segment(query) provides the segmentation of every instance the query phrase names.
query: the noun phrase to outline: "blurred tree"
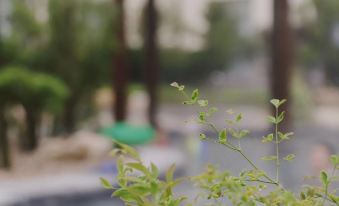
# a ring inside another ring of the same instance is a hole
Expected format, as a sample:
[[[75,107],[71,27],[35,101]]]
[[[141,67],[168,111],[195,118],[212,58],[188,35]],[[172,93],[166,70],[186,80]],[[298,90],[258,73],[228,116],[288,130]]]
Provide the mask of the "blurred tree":
[[[174,79],[177,81],[183,80],[196,81],[206,77],[212,70],[226,70],[235,58],[240,56],[247,46],[244,40],[241,36],[237,24],[238,20],[232,13],[228,3],[222,2],[210,2],[206,18],[209,24],[209,28],[205,36],[205,45],[201,50],[193,52],[184,51],[180,49],[166,50],[161,50],[161,64],[163,67],[162,77],[167,80],[172,81]]]
[[[273,7],[273,20],[272,43],[272,55],[271,82],[271,90],[273,98],[282,99],[288,99],[289,101],[283,105],[282,110],[287,111],[284,123],[280,126],[284,129],[289,129],[291,122],[291,114],[290,107],[291,97],[290,92],[292,69],[292,57],[293,55],[292,34],[289,21],[289,9],[288,0],[274,0]]]
[[[67,133],[72,132],[75,128],[76,109],[82,99],[92,93],[93,89],[109,81],[108,69],[111,64],[111,60],[110,55],[113,51],[114,47],[114,37],[108,34],[112,34],[113,18],[113,10],[108,6],[107,2],[98,3],[94,1],[78,0],[69,1],[49,0],[49,6],[50,46],[49,54],[50,58],[50,68],[52,68],[52,72],[66,82],[72,93],[66,102],[64,109],[64,126]]]
[[[112,35],[114,22],[114,11],[110,5],[112,1],[78,0],[67,1],[49,0],[49,18],[47,23],[38,23],[35,16],[34,10],[28,6],[29,1],[12,0],[12,10],[10,18],[11,28],[11,35],[4,37],[1,42],[0,53],[3,65],[20,65],[30,70],[35,70],[57,76],[65,82],[70,89],[72,94],[64,105],[64,119],[63,124],[66,131],[70,133],[74,129],[78,106],[87,100],[93,94],[93,90],[100,86],[110,82],[110,69],[112,62],[111,56],[114,50],[115,36]]]
[[[158,62],[161,66],[161,70],[159,73],[162,80],[169,81],[188,81],[192,82],[207,78],[205,77],[214,70],[220,70],[227,69],[230,64],[238,57],[242,55],[247,55],[249,44],[240,34],[238,26],[238,21],[228,3],[222,2],[210,2],[206,18],[209,24],[209,28],[204,37],[205,42],[204,47],[196,51],[190,51],[183,48],[170,48],[162,47],[158,48]],[[142,74],[137,72],[142,70],[141,66],[145,50],[137,49],[132,49],[130,52],[132,74],[134,80],[140,81]],[[174,24],[170,26],[178,33],[179,33],[188,28],[183,25],[178,14],[172,12],[173,9],[167,13],[172,13],[173,15],[169,17],[163,14],[164,10],[161,14],[158,14],[158,27],[163,24]],[[141,27],[140,31],[145,40],[144,43],[145,45],[147,40],[145,34],[147,34],[146,27],[147,18],[148,14],[147,10],[148,2],[143,13],[143,17],[140,23]]]
[[[26,113],[26,137],[22,141],[23,150],[32,151],[38,146],[37,126],[40,120],[41,112],[46,111],[53,113],[61,110],[63,102],[67,97],[68,93],[68,90],[64,83],[57,79],[49,75],[33,72],[21,67],[5,67],[0,72],[0,93],[1,99],[5,102],[18,103],[23,105]],[[3,115],[0,119],[3,126],[6,126],[6,122]]]
[[[125,17],[124,4],[124,0],[115,0],[117,8],[116,29],[116,35],[117,41],[116,50],[113,59],[114,63],[113,68],[114,73],[113,75],[114,79],[115,103],[114,112],[116,121],[124,121],[126,117],[127,108],[127,87],[129,71],[128,72],[127,57],[126,39],[125,34]]]
[[[239,54],[238,51],[243,47],[241,35],[239,33],[237,25],[237,20],[235,16],[230,12],[232,8],[226,3],[215,2],[210,4],[209,9],[207,15],[207,19],[210,25],[208,32],[206,35],[206,48],[201,56],[209,56],[205,58],[205,60],[209,59],[209,63],[208,67],[213,70],[226,68],[235,56]]]
[[[301,42],[301,60],[303,64],[307,67],[312,67],[321,65],[325,69],[325,73],[328,83],[335,86],[339,86],[339,61],[338,57],[339,51],[339,15],[338,11],[339,7],[339,1],[335,0],[329,0],[325,1],[317,0],[312,0],[311,4],[315,9],[316,13],[316,17],[311,19],[305,18],[303,29],[303,38]]]
[[[34,68],[36,69],[42,63],[39,61],[43,60],[39,57],[45,52],[41,50],[43,50],[46,43],[46,39],[43,33],[42,25],[38,24],[31,10],[27,6],[25,1],[18,0],[14,0],[10,2],[12,5],[12,11],[9,18],[10,23],[11,27],[11,35],[6,35],[2,36],[1,41],[0,53],[3,65],[8,64],[19,64]]]
[[[157,127],[156,115],[157,103],[157,89],[158,71],[159,67],[158,62],[158,56],[157,33],[157,29],[158,17],[156,9],[155,0],[148,0],[146,7],[146,14],[145,45],[145,50],[146,56],[145,63],[146,85],[150,100],[150,104],[148,110],[148,114],[150,123],[155,127]]]

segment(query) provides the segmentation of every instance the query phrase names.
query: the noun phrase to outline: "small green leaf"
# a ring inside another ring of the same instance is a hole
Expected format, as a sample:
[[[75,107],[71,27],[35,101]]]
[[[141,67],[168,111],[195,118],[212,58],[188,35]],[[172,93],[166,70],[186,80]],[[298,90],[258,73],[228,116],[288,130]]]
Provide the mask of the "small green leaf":
[[[107,179],[100,177],[100,179],[102,186],[106,189],[113,189],[113,187],[109,181]]]
[[[239,113],[236,118],[235,120],[236,122],[240,122],[242,119],[242,113]]]
[[[332,164],[334,167],[338,165],[339,163],[339,156],[337,155],[331,155],[330,160]]]
[[[151,169],[153,177],[157,178],[159,174],[159,171],[157,167],[154,163],[151,163]]]
[[[195,104],[195,102],[191,100],[187,100],[189,101],[184,101],[183,104],[186,105],[191,105]]]
[[[285,116],[285,112],[284,111],[280,113],[280,116],[279,114],[276,120],[277,125],[278,124],[283,121],[283,120]]]
[[[239,138],[240,138],[248,136],[250,133],[248,130],[240,130],[239,135],[238,134]]]
[[[325,171],[321,171],[320,175],[320,179],[323,184],[326,185],[329,183],[328,178],[328,176],[326,172]]]
[[[219,132],[219,141],[221,144],[225,144],[227,141],[227,131],[228,130],[224,129],[223,130]]]
[[[196,89],[192,92],[191,99],[193,102],[196,102],[199,96],[199,91],[200,90]]]
[[[176,167],[174,164],[170,166],[170,167],[166,172],[166,181],[169,182],[173,181],[173,178],[174,172],[176,168]]]
[[[269,101],[271,102],[270,103],[276,107],[277,108],[278,108],[280,100],[279,102],[279,99],[273,99]]]
[[[136,160],[139,160],[140,158],[138,152],[136,152],[136,150],[132,147],[128,145],[115,141],[113,141],[115,147],[119,150],[120,150],[121,153],[126,154],[132,158]]]
[[[183,86],[185,85],[180,85],[176,82],[174,82],[169,85],[176,88],[180,91],[183,91],[185,87]]]
[[[202,133],[200,134],[199,135],[200,140],[206,140],[207,138],[205,134]]]
[[[179,88],[179,84],[176,82],[174,82],[169,85],[176,88]]]
[[[204,107],[208,106],[208,100],[199,100],[197,101],[199,105],[199,106]]]
[[[272,142],[274,137],[273,133],[270,134],[266,136],[263,136],[262,141],[263,143]]]
[[[291,160],[295,159],[296,155],[295,157],[295,154],[290,154],[286,156],[283,158],[283,159],[287,161],[291,161]]]
[[[138,162],[135,162],[131,163],[127,163],[126,165],[130,167],[143,173],[144,175],[149,176],[150,176],[150,172],[148,170],[145,166]]]
[[[268,122],[273,123],[271,124],[276,124],[276,118],[272,116],[269,115],[267,118]]]
[[[286,99],[282,99],[283,100],[280,100],[278,107],[279,105],[279,107],[287,101]]]
[[[277,158],[277,156],[271,155],[269,156],[265,156],[261,158],[261,159],[265,161],[270,161],[278,159]]]
[[[232,136],[233,137],[237,138],[238,137],[238,133],[235,129],[231,128],[228,129],[228,130]]]
[[[339,197],[337,197],[337,196],[332,194],[328,194],[328,197],[337,205],[338,205]]]
[[[269,101],[272,103],[270,104],[274,105],[275,108],[279,108],[282,104],[286,102],[286,99],[278,100],[280,99],[273,99]]]
[[[214,114],[214,113],[218,111],[219,110],[215,107],[210,107],[212,108],[209,108],[207,113],[209,117],[210,116]]]
[[[292,135],[294,135],[294,133],[293,132],[285,133],[285,134],[281,132],[278,132],[278,137],[279,135],[280,140],[289,140]]]
[[[199,120],[201,123],[205,122],[206,118],[206,113],[204,112],[199,112]]]

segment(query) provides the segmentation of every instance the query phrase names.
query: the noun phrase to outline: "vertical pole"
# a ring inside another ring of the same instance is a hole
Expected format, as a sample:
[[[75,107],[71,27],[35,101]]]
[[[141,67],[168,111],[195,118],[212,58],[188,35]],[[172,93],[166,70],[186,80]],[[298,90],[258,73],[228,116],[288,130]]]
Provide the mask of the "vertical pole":
[[[5,107],[1,106],[0,111],[0,156],[0,167],[2,167],[8,169],[9,169],[11,165],[10,158],[10,146],[8,141],[7,128],[7,123],[5,117],[5,113],[4,108]]]
[[[126,50],[125,27],[125,19],[124,4],[124,0],[114,0],[118,9],[118,14],[116,27],[117,41],[117,47],[114,55],[113,62],[113,78],[114,82],[115,100],[116,98],[114,109],[114,113],[116,121],[124,121],[126,117],[127,107],[127,91],[128,71],[126,59]]]
[[[289,22],[289,9],[288,0],[274,0],[273,7],[273,23],[272,46],[272,57],[271,80],[271,93],[273,98],[282,99],[287,99],[288,101],[283,105],[282,110],[286,111],[286,115],[285,120],[282,125],[282,129],[287,129],[291,126],[291,122],[292,118],[290,104],[291,106],[291,96],[290,92],[291,86],[292,66],[293,60],[293,54],[292,33]]]
[[[146,85],[149,96],[150,102],[148,113],[149,120],[153,127],[157,127],[156,113],[157,109],[157,91],[158,69],[159,65],[158,64],[158,58],[157,35],[157,25],[158,21],[155,3],[155,0],[148,0],[146,10],[146,21],[145,38],[146,60],[145,68],[146,76]]]

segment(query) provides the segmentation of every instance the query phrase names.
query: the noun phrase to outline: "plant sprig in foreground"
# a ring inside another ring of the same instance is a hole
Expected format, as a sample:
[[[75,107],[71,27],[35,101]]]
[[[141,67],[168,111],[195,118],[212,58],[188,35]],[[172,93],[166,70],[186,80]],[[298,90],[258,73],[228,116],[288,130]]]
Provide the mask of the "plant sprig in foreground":
[[[199,175],[193,177],[182,179],[174,179],[175,166],[168,168],[165,178],[161,178],[158,169],[155,164],[146,165],[141,161],[137,152],[132,148],[123,144],[115,143],[116,147],[112,152],[113,156],[117,157],[117,173],[115,187],[107,180],[101,177],[101,181],[105,189],[113,190],[112,196],[120,198],[128,206],[172,206],[187,205],[185,206],[206,205],[261,206],[324,206],[339,205],[339,198],[335,190],[330,192],[330,187],[333,182],[339,179],[336,175],[339,165],[339,155],[332,155],[330,160],[333,166],[333,170],[330,176],[326,171],[321,171],[320,178],[321,186],[310,186],[304,187],[298,195],[282,187],[280,180],[280,173],[281,161],[292,161],[295,157],[294,153],[281,158],[279,150],[280,143],[290,139],[293,134],[292,132],[284,133],[279,130],[279,125],[284,119],[285,115],[285,111],[279,111],[280,106],[286,102],[286,100],[271,99],[270,103],[275,107],[275,116],[268,116],[268,121],[274,125],[274,131],[262,138],[262,143],[271,143],[275,145],[275,154],[261,158],[266,161],[274,161],[276,168],[276,173],[275,177],[269,176],[264,170],[260,169],[242,149],[241,144],[241,140],[249,135],[249,131],[244,129],[237,128],[237,124],[242,120],[242,113],[235,114],[232,110],[226,111],[231,118],[225,119],[225,125],[222,129],[218,129],[210,120],[213,115],[218,112],[217,108],[209,106],[208,100],[200,98],[199,90],[194,90],[190,95],[185,91],[185,87],[174,82],[170,85],[174,87],[185,97],[183,104],[196,107],[197,116],[195,120],[199,124],[206,126],[216,133],[217,139],[208,136],[203,132],[199,136],[202,141],[211,140],[237,153],[246,160],[252,168],[249,170],[244,170],[237,177],[226,171],[220,171],[212,165],[208,166],[206,170]],[[197,188],[201,191],[194,200],[190,200],[186,197],[182,195],[174,195],[173,189],[184,180],[192,181]]]

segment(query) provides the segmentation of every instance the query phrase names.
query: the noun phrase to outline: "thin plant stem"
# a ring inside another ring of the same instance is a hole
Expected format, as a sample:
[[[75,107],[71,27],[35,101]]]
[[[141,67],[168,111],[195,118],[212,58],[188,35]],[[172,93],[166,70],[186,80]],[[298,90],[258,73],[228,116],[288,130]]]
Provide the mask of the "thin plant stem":
[[[279,147],[278,130],[278,123],[276,122],[275,125],[275,137],[276,153],[276,182],[279,183],[279,179],[280,163]],[[276,120],[277,121],[279,113],[278,107],[277,109],[276,107],[275,118]]]
[[[246,161],[256,170],[258,170],[262,171],[262,170],[258,168],[250,158],[239,148],[230,143],[225,143],[221,145],[223,145],[228,148],[237,152],[241,154]],[[264,177],[271,183],[269,184],[273,184],[282,188],[278,181],[275,181],[266,174],[264,173],[263,177]],[[217,133],[217,135],[219,135],[219,131],[215,126],[214,124],[207,121],[204,123]],[[181,91],[186,98],[189,99],[190,99],[189,95],[184,91]],[[276,140],[277,138],[277,129],[278,129],[276,125]],[[219,141],[218,143],[220,143]]]
[[[330,183],[331,182],[329,182],[324,185],[325,189],[324,187],[325,192],[324,190],[324,195],[323,199],[322,204],[324,204],[326,200],[333,202],[331,201],[333,200],[329,200],[328,197],[328,191]],[[337,164],[335,165],[334,166],[332,170],[330,180],[335,176],[336,170],[338,166]],[[339,204],[335,202],[337,206]]]

